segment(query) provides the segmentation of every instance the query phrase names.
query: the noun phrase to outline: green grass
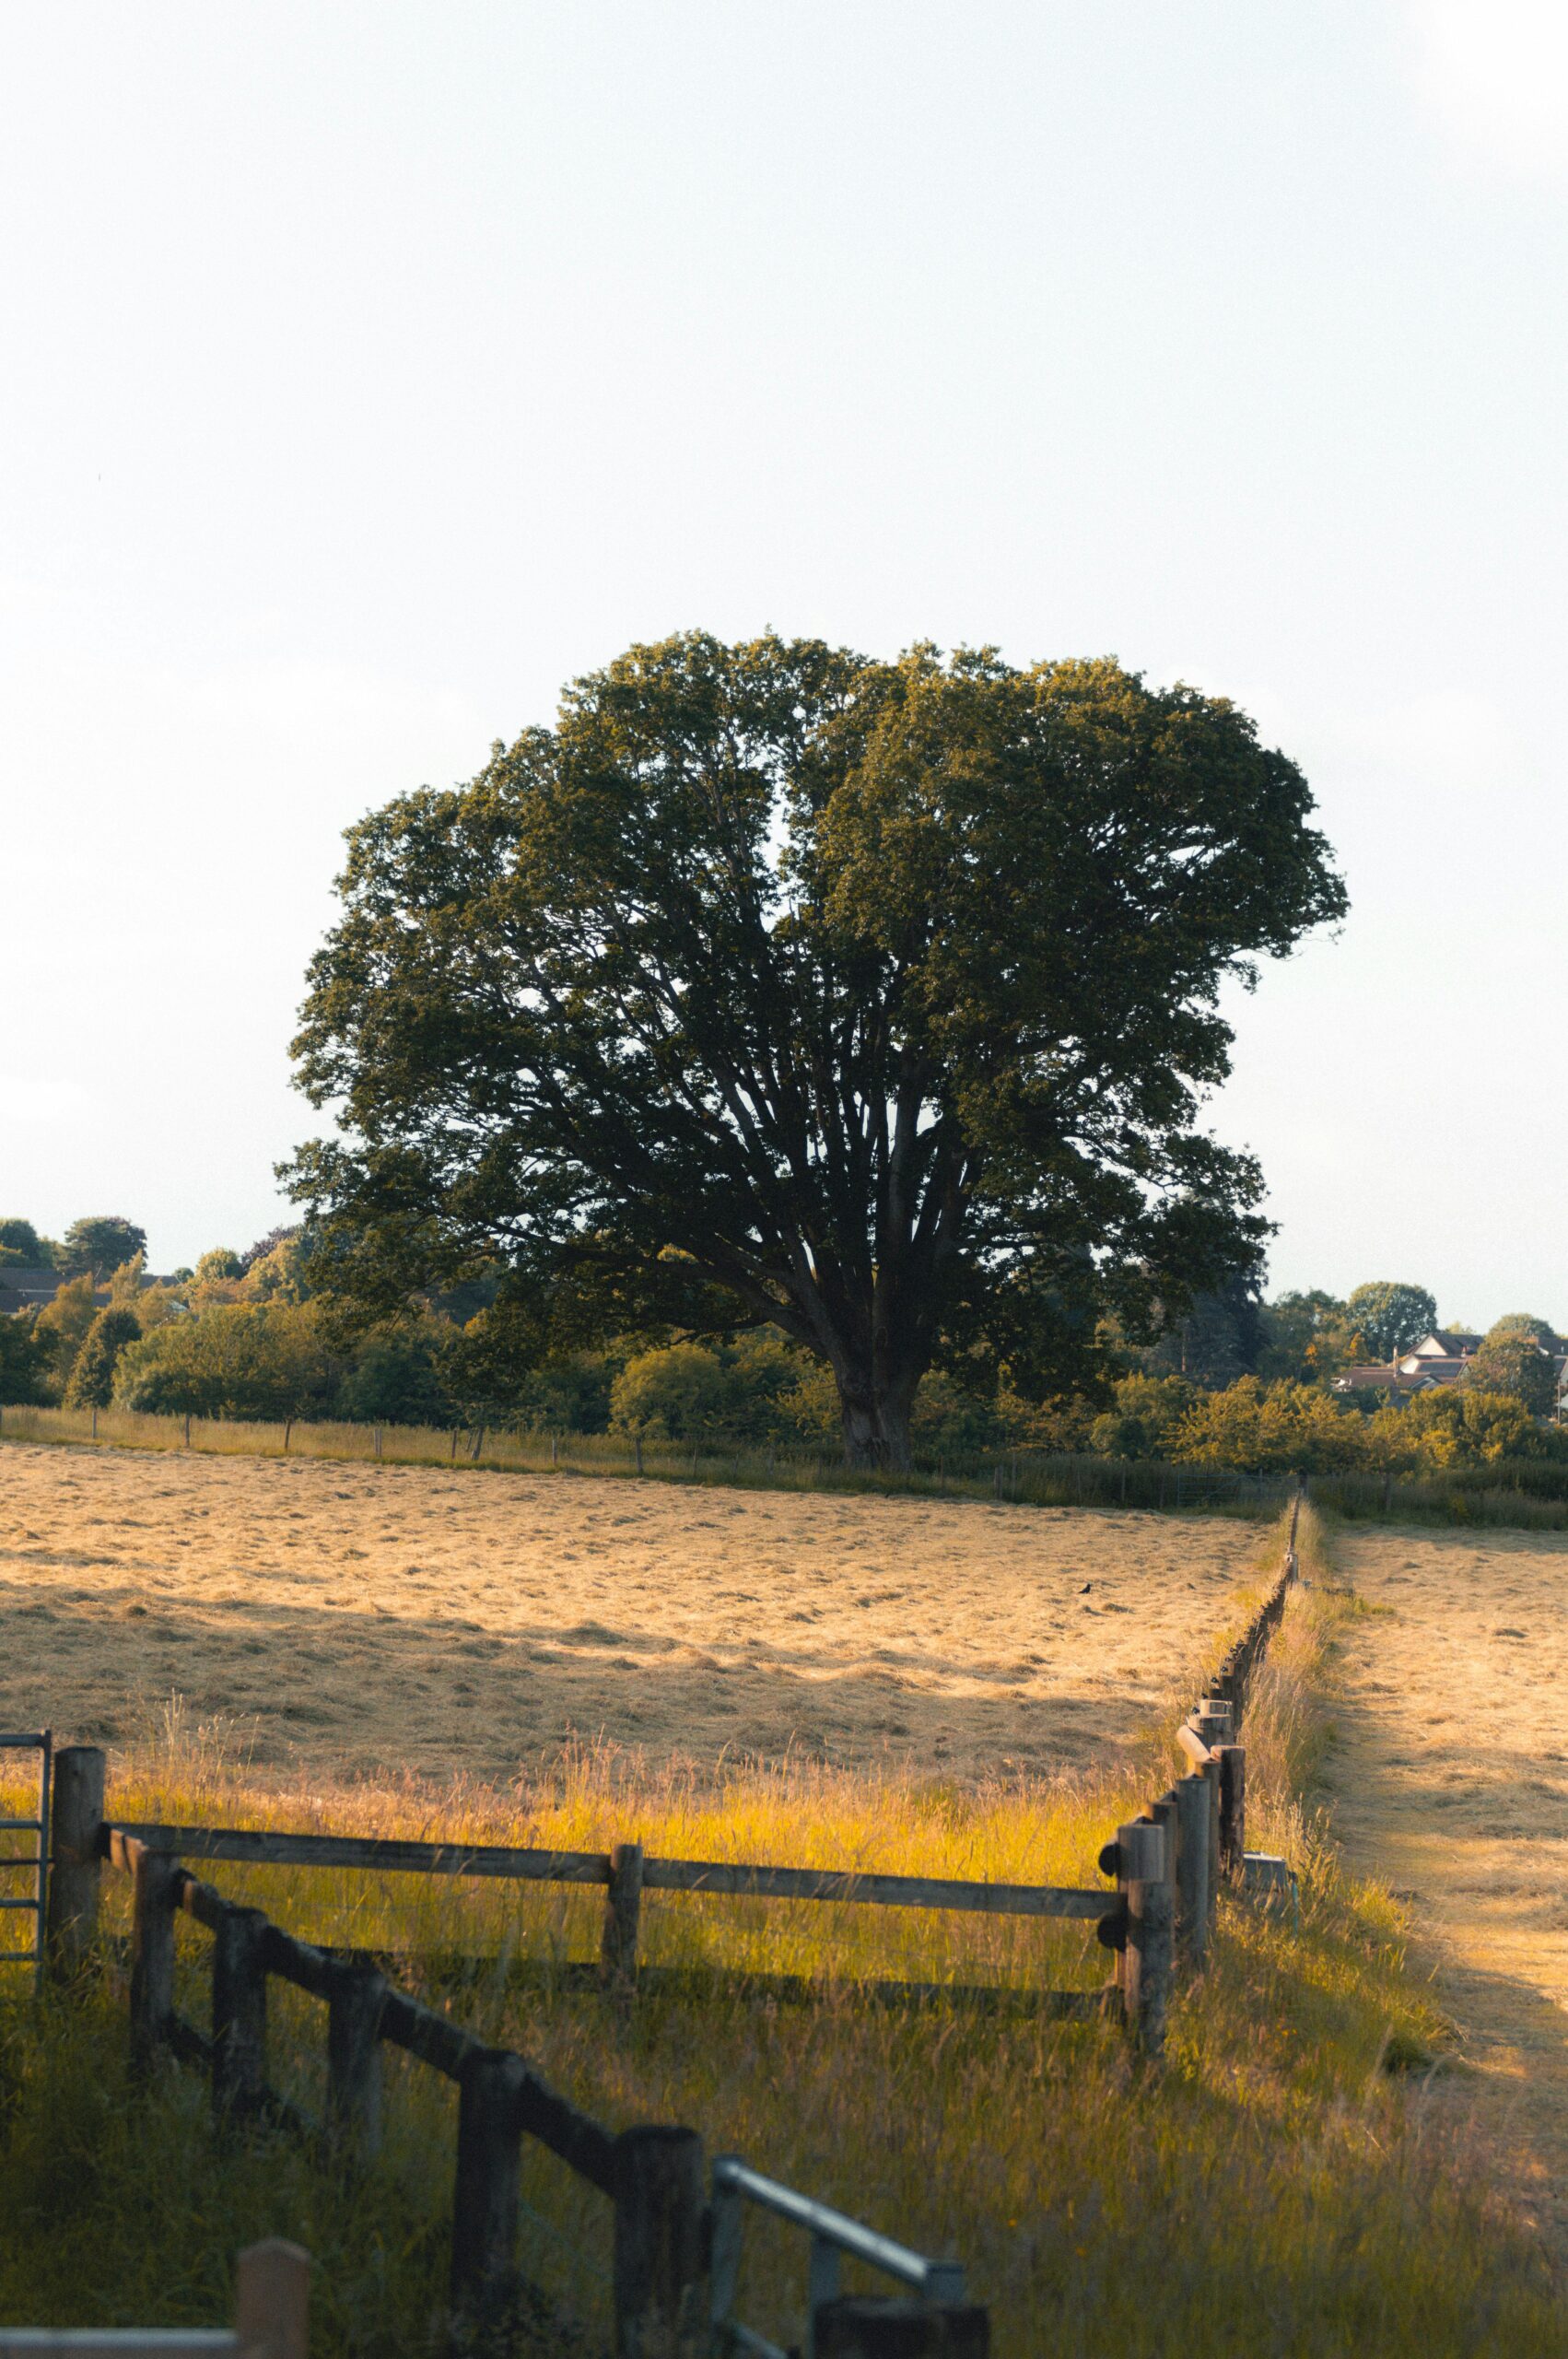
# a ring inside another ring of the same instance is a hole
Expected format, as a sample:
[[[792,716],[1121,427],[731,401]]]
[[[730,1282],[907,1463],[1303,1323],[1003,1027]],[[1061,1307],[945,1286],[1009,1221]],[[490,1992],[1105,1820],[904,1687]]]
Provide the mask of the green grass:
[[[1088,1929],[902,1911],[649,1895],[647,1954],[709,1972],[702,1988],[640,1997],[628,2019],[596,1996],[511,1971],[515,1962],[591,1956],[599,1920],[592,1894],[417,1879],[212,1868],[212,1879],[303,1933],[400,1951],[404,1982],[487,2036],[513,2044],[579,2105],[613,2124],[669,2119],[917,2245],[963,2259],[1000,2354],[1342,2354],[1565,2353],[1568,2326],[1541,2261],[1427,2087],[1450,2034],[1405,1962],[1400,1915],[1387,1895],[1347,1876],[1314,1801],[1314,1777],[1330,1738],[1334,1649],[1355,1600],[1320,1582],[1293,1599],[1247,1720],[1251,1844],[1288,1851],[1302,1879],[1301,1929],[1225,1898],[1211,1970],[1177,1998],[1164,2071],[1141,2067],[1115,2029],[966,2006],[868,2007],[856,1976],[1093,1984],[1107,1967]],[[392,2070],[385,2161],[358,2185],[273,2139],[216,2142],[198,2076],[172,2068],[144,2091],[127,2083],[121,1976],[106,1963],[75,1997],[6,2002],[0,2034],[0,2318],[41,2323],[211,2322],[226,2316],[232,2252],[263,2232],[295,2235],[320,2258],[316,2359],[423,2353],[442,2297],[454,2105],[451,2090],[415,2067]],[[268,1794],[224,1755],[219,1732],[171,1722],[167,1743],[115,1776],[113,1805],[123,1815],[243,1820],[595,1847],[635,1834],[653,1851],[1059,1882],[1094,1881],[1094,1855],[1112,1825],[1171,1775],[1167,1717],[1126,1781],[1001,1784],[976,1793],[931,1780],[849,1778],[810,1766],[649,1778],[606,1754],[567,1756],[537,1785],[508,1793],[374,1787]],[[592,2330],[603,2324],[609,2207],[535,2154],[525,2192],[550,2231],[525,2224],[524,2258],[539,2283]],[[782,2342],[799,2337],[805,2258],[800,2237],[761,2222],[750,2232],[743,2316]],[[324,2025],[319,2007],[274,1985],[273,2075],[304,2104],[320,2103]],[[731,1968],[816,1973],[825,1986],[807,2004],[760,1999]],[[182,2005],[203,2020],[205,1936],[181,1934]],[[124,1880],[110,1879],[110,1931],[124,1931]],[[1321,1574],[1321,1540],[1309,1523],[1303,1555]]]

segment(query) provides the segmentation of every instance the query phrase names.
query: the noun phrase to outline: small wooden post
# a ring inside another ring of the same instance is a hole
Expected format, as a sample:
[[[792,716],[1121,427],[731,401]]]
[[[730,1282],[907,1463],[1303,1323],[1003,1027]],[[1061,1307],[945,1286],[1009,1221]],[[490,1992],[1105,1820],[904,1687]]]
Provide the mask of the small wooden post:
[[[461,2075],[451,2259],[451,2304],[459,2351],[472,2334],[501,2321],[514,2294],[521,2149],[520,2099],[527,2070],[520,2058],[506,2049],[480,2048],[466,2059]]]
[[[53,1803],[51,1814],[53,1856],[48,1885],[46,1944],[52,1970],[58,1978],[68,1978],[79,1966],[96,1933],[101,1867],[98,1846],[104,1810],[106,1763],[102,1749],[89,1744],[61,1747],[53,1755]]]
[[[708,2348],[706,2238],[706,2168],[703,2141],[695,2130],[649,2124],[623,2131],[616,2141],[613,2282],[615,2327],[614,2359],[700,2359]]]
[[[926,2305],[910,2299],[840,2296],[816,2311],[813,2347],[815,2359],[989,2359],[990,2345],[989,2310],[978,2305]]]
[[[1219,1865],[1222,1872],[1234,1879],[1241,1877],[1246,1848],[1246,1747],[1235,1743],[1218,1748],[1220,1804],[1219,1833]]]
[[[266,2089],[266,1976],[264,1947],[269,1920],[259,1909],[233,1907],[224,1910],[214,1930],[212,1962],[212,2098],[216,2118],[252,2119],[259,2113]]]
[[[641,1433],[638,1432],[634,1437],[636,1473],[640,1477],[644,1473],[643,1455],[643,1440]]]
[[[373,1426],[374,1445],[374,1454],[377,1461],[380,1461],[381,1453],[381,1428],[379,1423]]]
[[[173,2022],[174,1923],[179,1881],[184,1872],[173,1858],[137,1843],[133,1853],[134,1903],[130,2003],[132,2059],[139,2070],[150,2066],[171,2041]]]
[[[1212,1755],[1201,1772],[1208,1806],[1209,1847],[1209,1867],[1207,1898],[1207,1922],[1211,1935],[1216,1921],[1220,1872],[1221,1786],[1220,1760],[1216,1755]]]
[[[601,1983],[607,1990],[628,1999],[636,1989],[644,1853],[639,1842],[614,1845],[610,1855],[611,1865],[601,1944]]]
[[[191,1445],[191,1414],[188,1410],[184,1414],[184,1448],[189,1450]]]
[[[236,2291],[235,2330],[242,2359],[308,2359],[310,2257],[300,2247],[275,2237],[249,2248],[239,2256]]]
[[[328,2121],[331,2137],[362,2162],[373,2160],[380,2148],[381,2105],[381,2060],[380,2026],[388,1987],[384,1977],[373,1966],[341,1960],[333,1971],[328,2005]]]
[[[1125,2023],[1138,2046],[1153,2060],[1163,2055],[1171,1973],[1171,1895],[1165,1879],[1164,1834],[1151,1819],[1127,1823],[1117,1830],[1117,1879],[1123,1892],[1127,1914],[1126,1946],[1121,1954],[1119,1977]]]
[[[292,1423],[292,1418],[287,1418],[284,1426],[283,1453],[287,1456],[289,1451]]]
[[[1175,1788],[1177,1827],[1175,1931],[1177,1950],[1185,1967],[1200,1970],[1207,1956],[1211,1860],[1209,1794],[1200,1772],[1178,1779]]]
[[[477,1463],[481,1456],[486,1431],[486,1427],[482,1424],[476,1432],[473,1453],[473,1461]]]

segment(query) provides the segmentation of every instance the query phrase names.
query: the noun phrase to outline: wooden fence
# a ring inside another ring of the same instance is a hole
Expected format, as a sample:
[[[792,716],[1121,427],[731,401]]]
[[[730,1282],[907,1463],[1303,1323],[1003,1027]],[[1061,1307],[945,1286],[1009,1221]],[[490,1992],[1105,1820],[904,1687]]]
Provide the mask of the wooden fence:
[[[129,1873],[135,1884],[129,2008],[133,2053],[142,2067],[172,2051],[208,2070],[216,2112],[226,2121],[265,2117],[363,2160],[374,2156],[380,2134],[381,2046],[392,2043],[458,2085],[459,2112],[450,2284],[456,2348],[505,2316],[519,2295],[515,2260],[521,2141],[533,2138],[612,2202],[616,2353],[624,2358],[776,2348],[711,2309],[709,2204],[703,2139],[686,2126],[646,2125],[613,2133],[548,2085],[520,2055],[485,2044],[393,1986],[376,1958],[310,1945],[195,1877],[186,1860],[364,1869],[603,1886],[605,1898],[597,1979],[625,2003],[636,1994],[644,1894],[667,1891],[1094,1921],[1100,1943],[1116,1954],[1114,1978],[1101,1989],[1033,1994],[1059,2012],[1112,2013],[1147,2060],[1161,2058],[1174,1982],[1205,1964],[1222,1880],[1241,1881],[1246,1864],[1246,1755],[1238,1735],[1250,1685],[1296,1579],[1297,1500],[1282,1567],[1265,1602],[1177,1734],[1192,1767],[1104,1847],[1098,1865],[1117,1889],[1019,1885],[658,1858],[627,1842],[602,1854],[107,1820],[104,1755],[95,1747],[61,1747],[54,1756],[53,1866],[47,1899],[49,1954],[69,1974],[95,1936],[101,1866]],[[326,2004],[326,2119],[310,2123],[266,2079],[266,1993],[275,1977]],[[982,2353],[985,2312],[944,2298],[919,2304],[845,2304],[843,2353]],[[211,2033],[204,2033],[174,2009],[175,1924],[182,1913],[211,1933]],[[790,2190],[775,2190],[852,2238],[873,2233]],[[903,1982],[872,1989],[913,1997],[931,1987]]]

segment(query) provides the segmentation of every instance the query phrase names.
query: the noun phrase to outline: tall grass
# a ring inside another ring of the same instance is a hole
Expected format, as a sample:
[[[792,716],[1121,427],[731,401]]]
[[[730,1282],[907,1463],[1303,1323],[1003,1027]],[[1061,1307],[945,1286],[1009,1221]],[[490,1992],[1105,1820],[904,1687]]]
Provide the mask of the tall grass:
[[[1302,1880],[1301,1928],[1227,1896],[1210,1971],[1177,1998],[1164,2071],[1140,2068],[1113,2027],[945,2000],[916,2007],[866,2004],[858,1978],[872,1974],[1028,1988],[1097,1981],[1107,1966],[1088,1929],[919,1912],[649,1895],[647,1954],[696,1970],[691,1982],[641,1996],[628,2015],[559,1975],[515,1970],[592,1954],[599,1910],[594,1894],[284,1869],[207,1871],[298,1931],[396,1953],[401,1980],[486,2036],[516,2046],[580,2105],[611,2123],[671,2119],[922,2248],[962,2257],[1002,2354],[1341,2354],[1562,2353],[1568,2328],[1539,2259],[1420,2076],[1386,2066],[1443,2057],[1447,2029],[1405,1966],[1399,1915],[1386,1894],[1347,1876],[1315,1800],[1314,1774],[1328,1735],[1333,1646],[1355,1601],[1318,1582],[1291,1601],[1246,1721],[1252,1842],[1289,1852]],[[57,2321],[220,2318],[232,2250],[264,2230],[295,2234],[320,2256],[320,2358],[425,2352],[441,2300],[454,2110],[451,2090],[417,2068],[392,2071],[386,2159],[365,2182],[342,2178],[273,2138],[215,2141],[196,2076],[172,2068],[146,2091],[127,2083],[121,1969],[108,1962],[76,1997],[9,2001],[0,2031],[0,2216],[23,2231],[0,2240],[0,2316]],[[597,1848],[635,1834],[653,1851],[1022,1880],[1092,1881],[1098,1844],[1173,1769],[1167,1713],[1123,1776],[958,1787],[921,1776],[852,1778],[810,1763],[651,1775],[613,1754],[574,1754],[516,1790],[303,1786],[284,1795],[253,1782],[217,1727],[173,1712],[113,1778],[116,1813]],[[523,2253],[544,2301],[531,2349],[573,2348],[550,2306],[603,2336],[608,2208],[545,2155],[530,2154]],[[743,2315],[781,2342],[800,2337],[804,2275],[801,2239],[765,2223],[749,2233]],[[303,2104],[320,2103],[324,2024],[313,2001],[280,1992],[272,2025],[273,2076]],[[181,1928],[181,2004],[204,2021],[205,1937]],[[814,1995],[790,2004],[744,1978],[750,1967],[812,1974]],[[111,1880],[109,1931],[124,1931],[124,1880]],[[1321,1568],[1321,1536],[1305,1519],[1303,1556]]]

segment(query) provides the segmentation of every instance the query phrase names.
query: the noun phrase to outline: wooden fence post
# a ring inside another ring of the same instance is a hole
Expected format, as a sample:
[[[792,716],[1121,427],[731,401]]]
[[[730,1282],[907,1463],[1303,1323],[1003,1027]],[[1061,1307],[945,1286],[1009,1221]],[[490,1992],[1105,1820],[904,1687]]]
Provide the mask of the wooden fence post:
[[[610,1855],[610,1872],[601,1943],[601,1983],[606,1989],[629,1998],[636,1989],[643,1871],[643,1846],[637,1842],[614,1845]]]
[[[235,2332],[242,2353],[260,2359],[308,2359],[310,2258],[300,2247],[274,2237],[245,2249],[239,2257],[236,2289]]]
[[[451,2304],[458,2350],[464,2349],[473,2333],[501,2322],[515,2291],[521,2141],[520,2099],[527,2071],[521,2059],[506,2049],[479,2048],[468,2057],[462,2068],[451,2256]]]
[[[1171,1895],[1166,1879],[1164,1830],[1149,1819],[1122,1825],[1117,1831],[1117,1879],[1124,1894],[1126,1945],[1121,1954],[1119,1978],[1125,2023],[1138,2046],[1153,2060],[1163,2054],[1171,1974]]]
[[[614,2359],[701,2359],[708,2350],[705,2150],[699,2133],[684,2128],[649,2125],[624,2130],[616,2140],[614,2252]]]
[[[61,1747],[53,1755],[51,1822],[53,1856],[47,1891],[47,1946],[52,1970],[58,1978],[68,1978],[81,1962],[96,1935],[101,1866],[98,1847],[104,1809],[106,1761],[102,1749],[89,1744]]]
[[[1179,1778],[1174,1789],[1177,1829],[1175,1926],[1176,1944],[1185,1968],[1200,1969],[1207,1956],[1211,1860],[1209,1793],[1199,1772]]]
[[[261,1910],[236,1906],[225,1908],[213,1928],[212,1978],[212,2099],[216,2118],[252,2119],[260,2111],[266,2089],[266,1974],[264,1948],[269,1921]]]
[[[1219,1841],[1219,1862],[1222,1872],[1234,1879],[1241,1878],[1246,1848],[1246,1747],[1238,1743],[1229,1743],[1218,1749],[1220,1802]]]
[[[990,2346],[989,2311],[977,2304],[928,2306],[910,2299],[843,2296],[821,2306],[814,2317],[813,2359],[988,2359]]]
[[[174,1924],[179,1884],[183,1872],[177,1860],[138,1843],[133,1850],[134,1902],[130,2003],[132,2059],[138,2068],[149,2067],[171,2042],[173,2023]]]
[[[381,2061],[380,2026],[388,1987],[384,1976],[372,1966],[342,1960],[335,1965],[331,1978],[328,2005],[328,2121],[331,2137],[362,2162],[372,2160],[380,2146]]]
[[[1207,1926],[1211,1936],[1216,1922],[1220,1875],[1221,1803],[1221,1771],[1218,1755],[1213,1753],[1200,1772],[1208,1806],[1208,1853]]]

